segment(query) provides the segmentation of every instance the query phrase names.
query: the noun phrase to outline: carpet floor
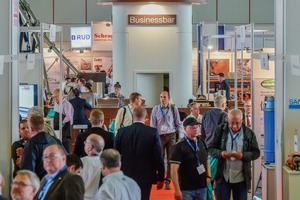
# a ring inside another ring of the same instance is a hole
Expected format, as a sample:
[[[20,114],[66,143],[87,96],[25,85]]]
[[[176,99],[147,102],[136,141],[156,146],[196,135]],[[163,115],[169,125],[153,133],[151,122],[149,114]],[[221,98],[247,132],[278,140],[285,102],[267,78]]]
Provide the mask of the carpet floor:
[[[156,189],[156,185],[153,185],[152,188],[150,196],[150,200],[170,200],[174,199],[174,189],[172,184],[170,184],[171,188],[171,190],[165,190],[164,188],[160,190],[158,190]]]

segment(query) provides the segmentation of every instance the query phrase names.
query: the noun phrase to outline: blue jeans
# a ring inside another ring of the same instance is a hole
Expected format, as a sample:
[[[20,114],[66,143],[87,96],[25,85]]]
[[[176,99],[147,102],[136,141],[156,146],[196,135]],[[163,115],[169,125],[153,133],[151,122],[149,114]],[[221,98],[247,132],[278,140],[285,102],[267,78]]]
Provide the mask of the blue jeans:
[[[223,181],[221,183],[217,183],[216,190],[216,192],[217,200],[230,200],[231,190],[233,194],[233,200],[247,200],[247,194],[248,192],[245,180],[239,183],[230,183]]]
[[[207,200],[207,188],[200,188],[202,189],[192,190],[183,190],[182,192],[182,196],[183,200]]]

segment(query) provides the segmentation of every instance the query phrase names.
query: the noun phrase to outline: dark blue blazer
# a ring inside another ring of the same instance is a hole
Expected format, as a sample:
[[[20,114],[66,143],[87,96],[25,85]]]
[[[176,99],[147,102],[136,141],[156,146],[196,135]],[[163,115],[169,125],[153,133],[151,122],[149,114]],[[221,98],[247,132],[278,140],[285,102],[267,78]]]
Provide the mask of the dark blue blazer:
[[[79,97],[74,97],[76,98],[72,99],[69,101],[72,105],[74,109],[73,121],[73,125],[84,124],[88,125],[90,127],[91,125],[85,113],[85,109],[87,109],[91,110],[92,108],[90,104],[88,104],[86,100]]]
[[[150,127],[143,124],[144,123],[136,122],[131,125],[120,129],[119,128],[115,141],[115,149],[119,151],[122,156],[121,158],[122,166],[122,170],[124,174],[132,178],[138,183],[148,183],[155,184],[159,181],[164,182],[164,164],[160,139],[159,134],[156,128]]]
[[[223,80],[220,84],[220,90],[225,90],[226,92],[226,99],[229,100],[230,100],[230,87],[229,83],[225,80]]]

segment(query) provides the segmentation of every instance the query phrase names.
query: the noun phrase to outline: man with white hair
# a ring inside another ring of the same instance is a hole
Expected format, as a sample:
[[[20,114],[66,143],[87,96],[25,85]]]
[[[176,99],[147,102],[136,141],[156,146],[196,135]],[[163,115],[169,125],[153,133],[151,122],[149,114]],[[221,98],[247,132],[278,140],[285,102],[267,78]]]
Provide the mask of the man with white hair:
[[[35,195],[39,189],[40,185],[40,181],[38,177],[34,172],[27,170],[19,170],[17,173],[17,174],[12,183],[11,192],[11,196],[13,200],[33,200],[35,196]]]
[[[217,183],[215,193],[218,200],[230,200],[231,192],[232,191],[233,200],[247,200],[247,194],[251,184],[251,161],[258,159],[260,155],[260,151],[258,145],[255,134],[252,130],[246,127],[242,122],[243,114],[241,110],[237,109],[233,109],[229,111],[228,118],[228,123],[223,123],[217,127],[214,133],[214,137],[208,147],[209,149],[209,154],[213,157],[218,158],[219,162],[218,167],[217,174],[215,179]]]
[[[85,190],[84,199],[86,200],[93,199],[99,186],[100,179],[101,175],[101,170],[100,155],[104,147],[105,143],[103,138],[99,135],[95,134],[90,134],[92,135],[89,135],[84,143],[84,148],[87,155],[87,156],[81,158],[83,164],[83,168],[80,173],[80,175],[82,178],[85,186]]]
[[[214,108],[204,113],[202,120],[201,130],[201,134],[202,136],[205,140],[206,145],[209,145],[210,141],[213,139],[213,135],[214,131],[219,124],[227,122],[227,113],[225,112],[226,106],[226,97],[221,95],[220,95],[214,98]]]

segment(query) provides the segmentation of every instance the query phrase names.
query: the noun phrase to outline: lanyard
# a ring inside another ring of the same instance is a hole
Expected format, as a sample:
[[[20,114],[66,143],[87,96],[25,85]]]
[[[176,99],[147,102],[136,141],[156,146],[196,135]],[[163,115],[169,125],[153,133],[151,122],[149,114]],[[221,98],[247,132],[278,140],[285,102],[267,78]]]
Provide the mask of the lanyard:
[[[133,115],[132,111],[129,105],[128,104],[128,108],[131,114],[132,115]]]
[[[162,115],[164,119],[164,123],[165,122],[165,118],[167,115],[169,111],[169,108],[171,107],[168,106],[166,113],[164,113],[163,108],[161,105],[160,108]]]
[[[234,141],[238,138],[240,132],[236,133],[238,134],[233,135],[233,133],[230,127],[229,129],[232,143],[231,144],[231,149],[233,149],[233,145]]]
[[[197,164],[200,165],[201,164],[200,161],[199,157],[197,153],[199,151],[198,147],[198,143],[197,139],[195,143],[196,145],[196,150],[190,142],[186,135],[185,136],[184,135],[185,139],[190,147],[194,153],[195,156],[197,160]]]

